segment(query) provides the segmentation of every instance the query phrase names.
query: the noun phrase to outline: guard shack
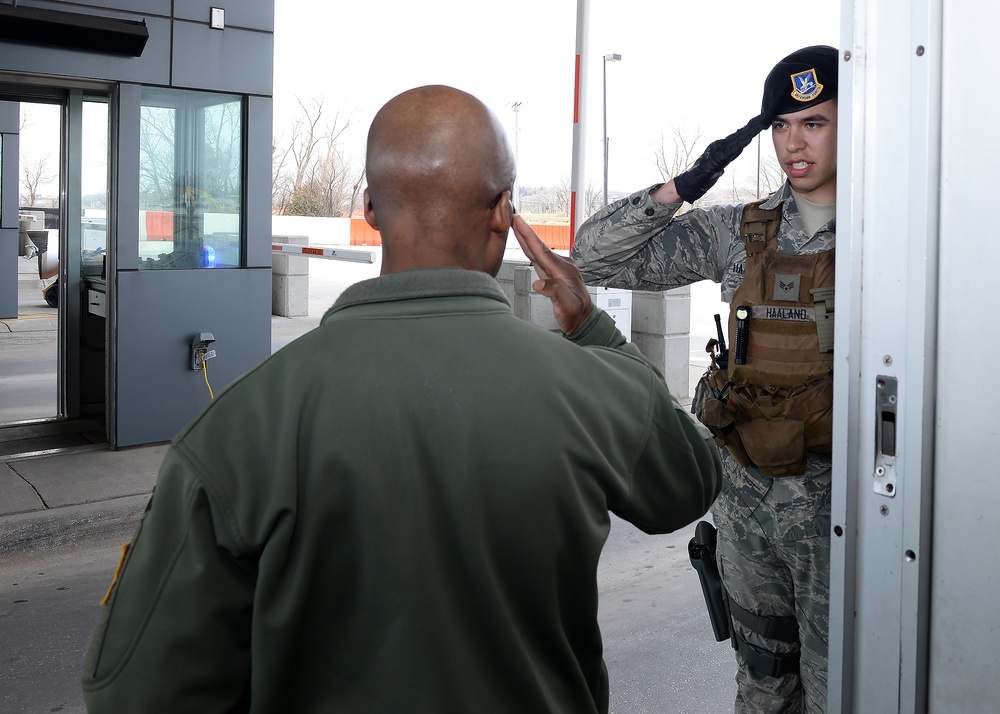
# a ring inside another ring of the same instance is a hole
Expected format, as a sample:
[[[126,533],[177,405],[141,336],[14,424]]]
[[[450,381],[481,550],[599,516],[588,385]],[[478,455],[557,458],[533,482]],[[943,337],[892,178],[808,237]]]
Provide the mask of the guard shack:
[[[58,400],[52,424],[88,419],[101,426],[112,448],[168,441],[224,386],[270,353],[271,276],[270,213],[274,0],[243,0],[225,5],[207,0],[82,0],[73,4],[23,0],[0,8],[0,318],[17,318],[19,254],[19,142],[25,105],[56,107],[60,121],[48,151],[58,158],[58,210],[52,213],[58,227],[48,231],[48,251],[58,250]]]

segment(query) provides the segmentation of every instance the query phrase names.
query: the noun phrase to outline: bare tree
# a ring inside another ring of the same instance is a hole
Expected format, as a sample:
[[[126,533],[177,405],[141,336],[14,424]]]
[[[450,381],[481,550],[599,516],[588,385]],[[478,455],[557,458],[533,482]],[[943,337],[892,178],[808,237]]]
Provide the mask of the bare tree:
[[[525,215],[558,217],[563,218],[568,217],[571,209],[571,201],[572,191],[569,177],[563,176],[556,185],[539,187],[519,187],[521,207],[520,212]],[[590,180],[586,186],[582,195],[577,195],[577,200],[582,202],[584,216],[588,217],[600,209],[603,204],[603,191]]]
[[[744,176],[740,178],[734,175],[731,178],[730,199],[736,203],[747,203],[767,197],[779,189],[785,180],[785,176],[774,156],[762,156],[755,173]]]
[[[767,156],[762,158],[761,164],[758,170],[758,176],[760,184],[760,196],[763,197],[769,195],[777,190],[784,182],[786,177],[777,160],[774,156]]]
[[[148,210],[173,211],[175,206],[176,175],[175,154],[175,111],[168,107],[144,106],[140,108],[142,128],[139,135],[140,158],[139,167],[139,192],[140,208]]]
[[[20,206],[25,207],[34,207],[41,196],[41,188],[58,177],[49,173],[48,167],[49,155],[44,155],[32,161],[22,160],[21,166],[22,170],[21,183]]]
[[[696,161],[701,152],[698,143],[702,135],[700,129],[696,129],[693,136],[687,135],[679,128],[673,128],[672,133],[672,140],[669,146],[661,131],[659,146],[653,148],[654,162],[658,169],[664,182],[668,182],[674,177],[684,172]],[[712,202],[712,194],[710,193],[690,204],[685,204],[678,212],[685,212],[692,207]]]
[[[50,170],[50,155],[46,154],[35,158],[29,158],[22,152],[19,161],[21,172],[19,197],[20,205],[26,207],[36,207],[43,194],[44,187],[58,179],[58,171],[54,175]],[[23,136],[35,122],[31,104],[21,104],[22,109],[20,113],[19,131]]]
[[[584,195],[585,199],[584,206],[584,217],[586,218],[595,213],[603,207],[603,188],[600,189],[595,186],[592,181],[588,181],[586,185]],[[609,195],[609,201],[611,200]]]
[[[570,181],[568,177],[563,177],[557,185],[537,187],[519,186],[521,205],[520,212],[525,215],[549,215],[565,217],[569,215],[570,201]]]
[[[366,169],[363,167],[357,180],[353,185],[349,209],[348,216],[354,216],[359,197],[362,193],[362,186],[364,185],[366,174]]]
[[[240,206],[242,178],[242,105],[238,102],[227,102],[204,109],[205,132],[213,138],[205,141],[206,154],[205,161],[204,194],[211,197],[213,210],[232,212],[238,212]]]
[[[672,133],[672,146],[669,146],[661,130],[659,145],[653,147],[654,162],[664,182],[668,181],[689,168],[696,158],[696,146],[701,137],[701,130],[697,129],[693,137],[686,136],[679,128],[673,128]]]
[[[277,134],[272,145],[272,208],[275,212],[314,216],[329,216],[350,215],[355,207],[362,182],[363,171],[359,173],[341,151],[341,137],[352,122],[352,115],[343,120],[338,110],[329,118],[324,117],[324,104],[322,99],[313,99],[308,105],[298,99],[300,113],[293,122],[286,143],[281,134]]]
[[[284,212],[284,208],[290,203],[294,187],[294,181],[289,177],[286,169],[290,152],[290,144],[284,144],[282,134],[275,132],[272,138],[272,210],[280,213]]]

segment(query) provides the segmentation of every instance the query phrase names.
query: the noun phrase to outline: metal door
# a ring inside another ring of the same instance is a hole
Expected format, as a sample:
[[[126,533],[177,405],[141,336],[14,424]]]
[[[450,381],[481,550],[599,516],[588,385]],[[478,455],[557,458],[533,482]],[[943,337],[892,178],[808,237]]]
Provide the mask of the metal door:
[[[1000,7],[924,0],[864,0],[843,3],[838,191],[837,338],[830,682],[830,712],[994,712],[1000,693],[993,660],[993,635],[1000,627],[1000,614],[992,605],[998,560],[990,554],[1000,527],[995,510],[1000,503],[1000,469],[991,454],[1000,421],[989,409],[997,390],[989,376],[992,357],[1000,351],[1000,336],[990,324],[993,252],[993,167],[1000,156],[1000,141],[991,121],[1000,100],[991,90],[993,29],[1000,18]]]

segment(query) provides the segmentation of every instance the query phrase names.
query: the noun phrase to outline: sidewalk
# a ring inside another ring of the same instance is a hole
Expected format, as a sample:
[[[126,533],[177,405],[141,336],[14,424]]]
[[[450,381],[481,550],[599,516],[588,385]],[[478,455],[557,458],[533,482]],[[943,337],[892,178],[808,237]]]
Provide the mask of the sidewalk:
[[[132,536],[152,491],[160,465],[168,447],[167,443],[128,448],[114,451],[105,443],[71,450],[18,459],[0,460],[0,558],[12,559],[22,555],[53,550],[64,546],[120,540],[124,543]],[[320,317],[283,318],[274,316],[272,320],[272,352],[317,326]],[[55,318],[31,321],[31,331],[56,329]],[[37,286],[31,283],[29,290],[34,291]]]
[[[157,472],[167,448],[166,444],[113,451],[105,445],[99,449],[58,454],[7,462],[0,466],[0,558],[11,558],[27,553],[54,549],[62,546],[119,537],[124,542],[131,537],[154,485]]]

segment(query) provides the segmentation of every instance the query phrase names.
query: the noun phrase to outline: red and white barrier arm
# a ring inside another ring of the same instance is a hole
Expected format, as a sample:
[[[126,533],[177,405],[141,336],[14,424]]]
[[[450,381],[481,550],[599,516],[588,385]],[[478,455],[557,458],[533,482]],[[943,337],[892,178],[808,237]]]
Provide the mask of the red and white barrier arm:
[[[272,243],[272,253],[299,254],[309,257],[315,257],[336,260],[373,264],[376,260],[375,253],[370,251],[314,246],[308,246],[280,243]]]
[[[576,232],[583,220],[585,188],[585,157],[584,142],[586,125],[588,62],[589,12],[589,0],[577,0],[576,45],[574,87],[573,126],[573,146],[570,191],[570,247],[572,247]]]

